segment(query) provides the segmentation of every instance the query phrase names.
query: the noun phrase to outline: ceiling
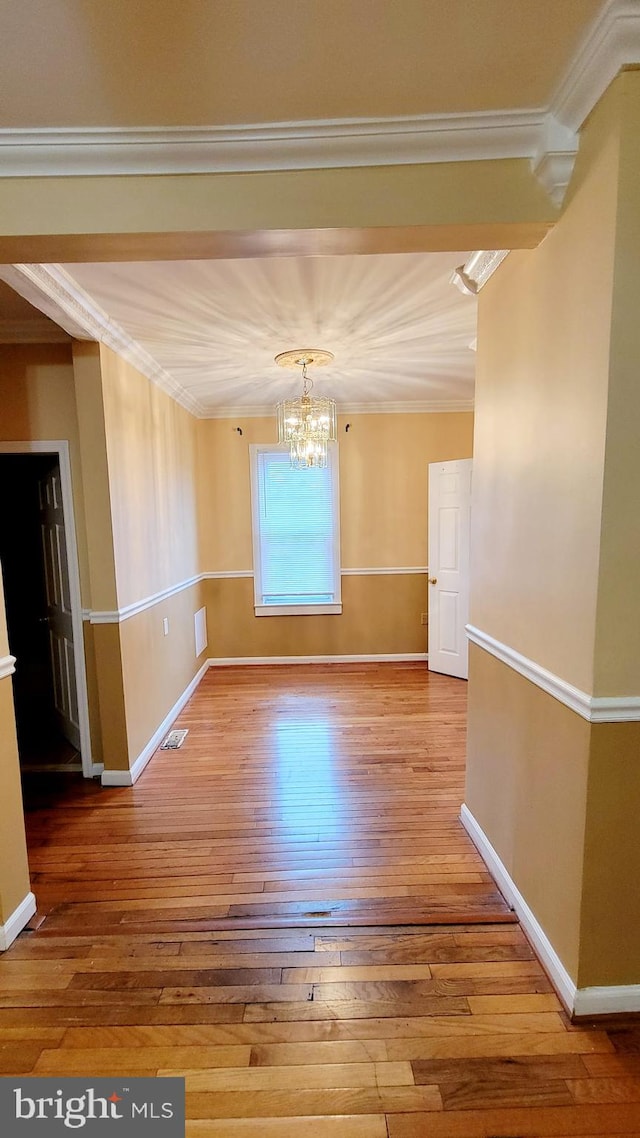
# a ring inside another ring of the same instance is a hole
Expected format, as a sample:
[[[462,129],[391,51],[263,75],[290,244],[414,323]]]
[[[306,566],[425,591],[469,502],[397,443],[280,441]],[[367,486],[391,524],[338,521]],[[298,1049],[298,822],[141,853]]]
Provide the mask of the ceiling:
[[[384,120],[394,131],[411,127],[408,116],[471,115],[473,129],[483,135],[483,113],[499,112],[507,129],[512,111],[531,115],[540,126],[569,69],[577,83],[584,70],[579,48],[595,19],[618,0],[307,0],[94,0],[0,0],[0,161],[8,153],[16,132],[44,131],[38,145],[55,149],[67,129],[162,129],[308,123],[344,130],[351,120]],[[476,302],[450,285],[451,272],[469,256],[461,252],[66,265],[74,289],[151,357],[148,373],[172,390],[179,384],[178,398],[204,415],[259,414],[299,387],[294,374],[275,367],[272,357],[288,348],[319,347],[334,352],[335,363],[318,373],[317,390],[333,395],[344,410],[463,408],[473,404]],[[61,332],[39,313],[18,310],[0,281],[0,336],[21,324],[24,339],[60,338]],[[66,137],[54,175],[62,174],[78,139]],[[278,131],[270,143],[275,169],[284,152]],[[134,150],[135,136],[115,139],[121,151]],[[326,165],[330,165],[322,131],[315,142]],[[169,161],[168,136],[160,138],[161,161]],[[103,155],[93,173],[109,172]]]
[[[272,362],[279,351],[304,347],[325,348],[334,354],[335,362],[316,373],[316,390],[331,394],[346,411],[388,409],[424,410],[438,406],[470,406],[473,398],[475,356],[469,345],[475,339],[476,301],[448,283],[453,269],[466,261],[466,251],[440,254],[405,254],[68,265],[64,267],[73,280],[195,400],[203,415],[268,412],[280,398],[291,397],[300,385],[294,371],[285,371]]]
[[[602,0],[231,0],[19,0],[2,0],[2,33],[0,37],[0,127],[209,126],[358,117],[396,116],[504,110],[547,106],[582,35],[602,6]]]

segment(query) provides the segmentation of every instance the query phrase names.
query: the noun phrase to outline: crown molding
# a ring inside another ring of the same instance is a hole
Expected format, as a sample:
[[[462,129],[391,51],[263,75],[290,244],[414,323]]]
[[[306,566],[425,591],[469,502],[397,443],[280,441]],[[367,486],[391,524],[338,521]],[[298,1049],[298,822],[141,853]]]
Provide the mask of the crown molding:
[[[421,401],[405,401],[339,404],[338,413],[342,415],[363,414],[426,414],[464,412],[471,412],[475,409],[473,400],[425,400]]]
[[[318,120],[208,127],[60,128],[0,129],[0,165],[3,177],[228,173],[483,160],[506,158],[530,158],[535,175],[559,205],[577,149],[577,133],[586,117],[622,67],[640,62],[640,7],[637,0],[608,0],[584,35],[548,107],[513,111]]]
[[[578,149],[554,153],[552,152],[540,154],[532,163],[533,172],[536,178],[557,208],[561,207],[573,170]]]
[[[468,259],[464,266],[465,274],[476,284],[476,291],[480,291],[508,254],[509,250],[476,250]]]
[[[640,61],[640,6],[637,0],[606,0],[600,12],[584,34],[550,104],[531,163],[533,173],[556,207],[560,208],[572,173],[579,142],[579,131],[588,115],[622,68]]]
[[[59,264],[15,264],[0,266],[0,278],[41,311],[52,319],[74,338],[95,341],[105,344],[139,371],[192,414],[202,416],[202,408],[195,398],[155,361],[151,355],[125,332]]]
[[[509,250],[477,250],[469,257],[465,263],[454,270],[450,278],[450,283],[456,286],[461,293],[468,295],[477,295],[509,253]],[[470,350],[476,350],[477,343],[475,339],[469,345]]]
[[[405,401],[338,404],[337,410],[339,415],[372,414],[410,414],[474,412],[474,400],[436,400],[426,401]],[[276,409],[273,404],[243,407],[237,406],[233,407],[223,406],[206,410],[199,416],[206,419],[234,419],[240,421],[253,418],[273,418]]]
[[[224,173],[389,165],[531,157],[545,111],[529,109],[518,111],[349,119],[335,119],[195,128],[191,127],[2,129],[0,133],[0,163],[3,177]]]
[[[561,82],[550,104],[550,112],[568,131],[577,132],[606,89],[623,67],[640,62],[640,6],[637,0],[606,0],[600,12],[585,33]]]
[[[534,173],[556,205],[560,206],[577,151],[579,130],[586,117],[622,67],[640,62],[640,6],[637,0],[608,0],[584,35],[548,107],[511,111],[370,118],[352,118],[208,127],[60,128],[0,129],[0,165],[3,177],[226,173],[411,164],[517,158],[530,159]]]

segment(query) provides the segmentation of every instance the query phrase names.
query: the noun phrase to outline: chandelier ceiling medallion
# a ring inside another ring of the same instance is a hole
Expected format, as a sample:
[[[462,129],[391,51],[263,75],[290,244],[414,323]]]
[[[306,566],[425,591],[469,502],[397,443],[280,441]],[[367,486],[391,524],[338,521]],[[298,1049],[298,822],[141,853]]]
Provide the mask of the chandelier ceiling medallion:
[[[310,367],[324,366],[334,360],[332,352],[316,349],[299,349],[282,352],[274,358],[278,366],[301,370],[303,385],[302,395],[297,399],[280,401],[277,406],[278,440],[289,445],[292,467],[299,469],[310,467],[327,467],[327,443],[337,440],[336,402],[332,399],[311,396],[313,383],[306,370]]]

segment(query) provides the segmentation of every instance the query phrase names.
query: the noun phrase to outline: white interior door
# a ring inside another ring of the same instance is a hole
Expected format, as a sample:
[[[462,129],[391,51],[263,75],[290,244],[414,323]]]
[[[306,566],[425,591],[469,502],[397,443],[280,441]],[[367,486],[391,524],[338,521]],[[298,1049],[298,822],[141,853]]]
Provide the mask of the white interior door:
[[[59,465],[57,465],[39,482],[41,529],[44,557],[47,605],[47,617],[52,665],[55,711],[62,734],[79,750],[81,746],[74,652],[72,610]]]
[[[468,621],[469,593],[469,537],[472,459],[429,464],[429,502],[428,545],[429,584],[428,645],[429,669],[460,678],[468,679],[468,645],[465,627]]]

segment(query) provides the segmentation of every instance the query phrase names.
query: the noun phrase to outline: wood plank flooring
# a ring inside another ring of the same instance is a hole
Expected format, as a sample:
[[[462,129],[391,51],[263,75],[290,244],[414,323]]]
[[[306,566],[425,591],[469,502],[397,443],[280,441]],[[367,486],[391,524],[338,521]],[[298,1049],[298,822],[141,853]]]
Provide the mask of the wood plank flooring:
[[[414,664],[212,669],[177,723],[190,731],[180,752],[158,752],[134,788],[105,790],[72,777],[28,782],[29,857],[42,925],[22,934],[0,961],[0,1074],[185,1075],[189,1138],[385,1138],[640,1135],[640,1027],[634,1022],[571,1026],[527,941],[457,819],[463,788],[466,686]]]

